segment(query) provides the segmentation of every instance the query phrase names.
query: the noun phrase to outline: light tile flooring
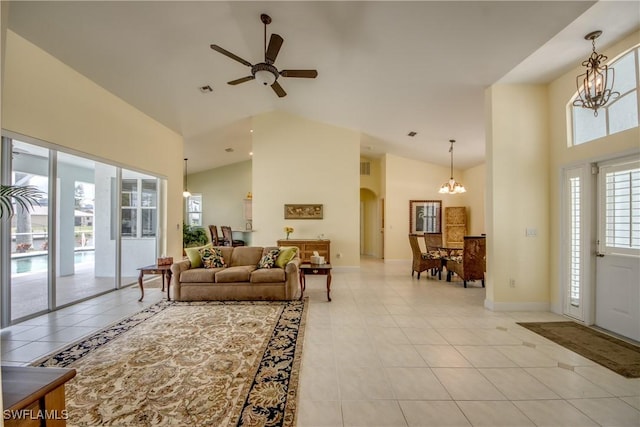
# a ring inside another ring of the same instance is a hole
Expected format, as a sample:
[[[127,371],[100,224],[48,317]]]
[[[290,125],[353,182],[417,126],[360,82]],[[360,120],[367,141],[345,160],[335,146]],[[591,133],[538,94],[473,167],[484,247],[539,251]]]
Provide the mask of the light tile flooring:
[[[516,312],[493,312],[482,308],[486,291],[477,285],[464,289],[459,281],[449,283],[423,275],[420,280],[410,277],[410,265],[363,259],[360,269],[333,271],[332,302],[327,302],[324,276],[307,277],[307,295],[310,299],[300,380],[298,426],[632,426],[640,426],[640,379],[626,379],[517,325],[518,321],[565,320],[560,316],[550,313]],[[145,289],[145,301],[138,304],[139,289],[131,287],[2,330],[1,357],[3,364],[25,364],[160,300],[162,296],[159,289]]]

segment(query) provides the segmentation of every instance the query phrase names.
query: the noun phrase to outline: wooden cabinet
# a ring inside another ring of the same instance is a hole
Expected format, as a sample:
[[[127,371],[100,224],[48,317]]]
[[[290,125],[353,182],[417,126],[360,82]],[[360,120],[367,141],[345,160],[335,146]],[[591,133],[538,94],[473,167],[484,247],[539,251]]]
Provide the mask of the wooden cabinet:
[[[65,399],[64,384],[76,375],[76,369],[60,368],[27,367],[15,366],[2,366],[1,370],[2,382],[2,394],[4,414],[4,425],[8,427],[42,426],[61,427],[66,426],[67,411],[65,405]]]
[[[330,263],[330,240],[308,239],[292,239],[286,240],[284,239],[276,241],[278,246],[294,246],[299,248],[301,261],[304,262],[309,263],[314,251],[317,251],[319,256],[324,256],[326,263]]]
[[[466,207],[445,207],[445,232],[446,246],[454,248],[463,248],[464,244],[464,237],[467,232]]]

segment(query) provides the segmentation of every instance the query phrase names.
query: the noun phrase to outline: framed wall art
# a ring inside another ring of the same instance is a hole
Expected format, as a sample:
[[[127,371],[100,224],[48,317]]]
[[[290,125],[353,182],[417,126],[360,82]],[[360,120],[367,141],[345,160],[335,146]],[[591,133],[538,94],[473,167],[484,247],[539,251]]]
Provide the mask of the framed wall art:
[[[441,225],[442,207],[442,200],[409,200],[410,207],[409,208],[410,234],[436,233],[441,233],[442,231]]]
[[[323,204],[284,204],[284,219],[323,219]]]

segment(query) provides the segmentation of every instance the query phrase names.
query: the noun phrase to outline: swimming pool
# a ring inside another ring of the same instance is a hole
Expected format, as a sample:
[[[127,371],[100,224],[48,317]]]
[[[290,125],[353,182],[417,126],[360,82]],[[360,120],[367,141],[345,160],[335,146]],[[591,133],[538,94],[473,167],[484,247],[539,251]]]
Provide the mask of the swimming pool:
[[[11,272],[12,276],[16,274],[27,273],[44,272],[48,271],[48,257],[45,253],[41,255],[39,255],[17,258],[13,258],[11,261]],[[94,263],[95,255],[94,251],[76,251],[74,255],[74,264],[87,263]]]

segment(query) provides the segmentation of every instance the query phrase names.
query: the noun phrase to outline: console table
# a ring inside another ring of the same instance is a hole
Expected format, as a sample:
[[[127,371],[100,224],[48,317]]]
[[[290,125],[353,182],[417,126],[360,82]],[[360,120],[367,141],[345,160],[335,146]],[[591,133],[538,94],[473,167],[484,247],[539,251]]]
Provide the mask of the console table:
[[[284,239],[276,241],[279,247],[286,246],[294,246],[299,248],[299,255],[302,263],[310,263],[310,258],[313,254],[315,250],[319,256],[324,256],[326,264],[330,264],[330,240],[318,239]]]
[[[68,415],[65,402],[64,384],[76,375],[76,369],[12,366],[1,366],[3,410],[4,425],[8,427],[21,426],[51,426],[60,427],[65,426]]]

